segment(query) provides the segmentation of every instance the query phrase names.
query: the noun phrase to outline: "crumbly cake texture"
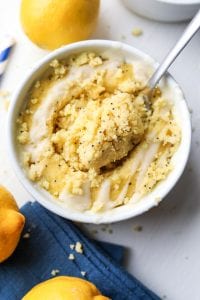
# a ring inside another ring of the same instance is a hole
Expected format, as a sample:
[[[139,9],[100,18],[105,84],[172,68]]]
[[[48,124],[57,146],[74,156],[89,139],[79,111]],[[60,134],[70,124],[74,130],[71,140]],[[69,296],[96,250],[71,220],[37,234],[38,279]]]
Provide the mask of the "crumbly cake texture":
[[[75,201],[84,201],[86,192],[90,198],[83,210],[101,211],[108,208],[100,194],[105,182],[109,182],[109,190],[108,194],[111,201],[109,208],[125,204],[132,198],[144,195],[152,190],[156,184],[166,178],[173,166],[171,160],[180,142],[181,136],[180,129],[174,118],[172,104],[162,96],[162,92],[157,89],[152,100],[152,110],[147,109],[143,92],[145,84],[135,79],[134,66],[121,60],[113,65],[111,61],[97,54],[85,52],[74,56],[63,62],[56,60],[51,62],[49,72],[32,88],[26,107],[17,120],[18,126],[17,138],[20,145],[20,151],[24,167],[29,178],[39,184],[56,198],[62,198],[68,195],[74,196]]]

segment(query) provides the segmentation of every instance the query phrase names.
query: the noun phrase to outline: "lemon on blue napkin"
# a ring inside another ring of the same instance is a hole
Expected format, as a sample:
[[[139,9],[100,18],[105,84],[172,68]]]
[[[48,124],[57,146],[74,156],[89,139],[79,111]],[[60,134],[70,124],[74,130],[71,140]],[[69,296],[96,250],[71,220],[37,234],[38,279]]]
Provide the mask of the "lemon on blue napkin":
[[[161,299],[144,286],[139,281],[129,274],[120,266],[119,261],[121,261],[123,250],[121,246],[98,244],[88,238],[70,221],[65,220],[48,211],[36,203],[27,203],[20,211],[25,215],[27,222],[24,231],[24,238],[22,238],[13,256],[7,261],[0,265],[0,300],[19,300],[34,286],[39,283],[52,277],[52,274],[73,276],[84,278],[94,283],[102,293],[113,300],[157,300]],[[79,245],[77,249],[71,245]],[[75,259],[69,259],[70,255]]]

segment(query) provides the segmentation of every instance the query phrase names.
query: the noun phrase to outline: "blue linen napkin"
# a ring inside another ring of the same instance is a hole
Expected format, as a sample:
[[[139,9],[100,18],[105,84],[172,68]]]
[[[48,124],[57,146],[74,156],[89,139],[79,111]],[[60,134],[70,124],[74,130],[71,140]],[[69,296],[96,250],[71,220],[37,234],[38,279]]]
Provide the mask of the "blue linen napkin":
[[[113,300],[159,300],[160,298],[141,284],[137,279],[127,273],[119,264],[122,257],[123,250],[121,246],[107,245],[98,244],[88,238],[70,221],[65,220],[48,211],[36,203],[27,203],[21,210],[26,217],[26,225],[23,233],[30,232],[30,237],[26,239],[22,238],[13,256],[8,260],[0,265],[0,300],[19,300],[35,285],[52,277],[51,270],[59,270],[59,275],[66,275],[80,277],[84,278],[94,283],[104,295],[109,297]],[[82,254],[70,249],[70,244],[75,244],[79,241],[83,246],[83,252]],[[75,260],[68,260],[69,253],[74,253]],[[85,277],[81,275],[81,271],[86,272]]]

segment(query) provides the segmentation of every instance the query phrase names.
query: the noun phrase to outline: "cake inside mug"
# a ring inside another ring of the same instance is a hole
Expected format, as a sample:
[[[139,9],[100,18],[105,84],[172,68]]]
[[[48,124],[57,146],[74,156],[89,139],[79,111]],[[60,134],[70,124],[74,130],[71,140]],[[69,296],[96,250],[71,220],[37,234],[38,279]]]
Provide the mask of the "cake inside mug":
[[[152,71],[141,61],[126,59],[122,56],[113,54],[108,51],[103,53],[83,52],[69,57],[61,61],[55,60],[51,62],[47,71],[40,80],[35,83],[27,97],[26,106],[21,112],[17,120],[17,135],[20,157],[27,176],[46,190],[58,201],[65,202],[70,208],[81,211],[90,210],[94,212],[102,212],[118,206],[124,205],[130,201],[137,202],[145,195],[152,191],[158,183],[165,179],[173,168],[173,157],[181,141],[181,131],[173,111],[174,107],[173,102],[167,96],[167,85],[155,89],[151,102],[151,109],[146,104],[144,92],[147,80]]]

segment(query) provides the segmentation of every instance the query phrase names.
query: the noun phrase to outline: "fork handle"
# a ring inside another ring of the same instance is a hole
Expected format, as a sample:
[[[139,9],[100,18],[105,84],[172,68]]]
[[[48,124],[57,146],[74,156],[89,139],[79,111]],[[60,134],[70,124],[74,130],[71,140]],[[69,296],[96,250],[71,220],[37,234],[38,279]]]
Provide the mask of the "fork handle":
[[[176,58],[189,42],[191,39],[199,29],[200,27],[200,9],[197,13],[186,28],[182,35],[173,48],[172,48],[151,77],[148,82],[148,85],[150,89],[156,88],[155,87],[163,76],[174,61]]]

